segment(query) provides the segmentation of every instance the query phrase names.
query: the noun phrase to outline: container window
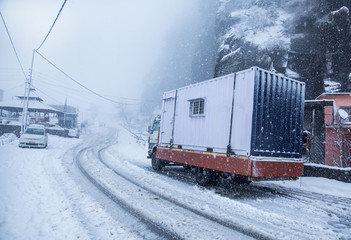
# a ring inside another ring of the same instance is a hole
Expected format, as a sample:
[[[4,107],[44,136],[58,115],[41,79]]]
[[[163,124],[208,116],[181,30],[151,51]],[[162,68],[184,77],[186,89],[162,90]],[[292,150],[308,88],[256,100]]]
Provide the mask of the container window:
[[[204,107],[205,103],[204,99],[200,98],[199,99],[195,99],[190,101],[190,112],[192,116],[199,116],[204,115]]]

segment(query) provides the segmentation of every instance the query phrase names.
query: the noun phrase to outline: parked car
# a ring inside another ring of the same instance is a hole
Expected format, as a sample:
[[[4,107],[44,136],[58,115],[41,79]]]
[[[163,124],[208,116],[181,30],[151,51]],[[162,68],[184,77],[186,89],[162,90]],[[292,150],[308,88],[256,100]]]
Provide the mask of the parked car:
[[[71,128],[73,129],[69,129],[68,132],[68,137],[80,138],[79,137],[79,132],[78,128]]]
[[[29,125],[22,135],[19,140],[19,147],[31,147],[46,148],[48,144],[48,137],[44,126],[40,125]]]

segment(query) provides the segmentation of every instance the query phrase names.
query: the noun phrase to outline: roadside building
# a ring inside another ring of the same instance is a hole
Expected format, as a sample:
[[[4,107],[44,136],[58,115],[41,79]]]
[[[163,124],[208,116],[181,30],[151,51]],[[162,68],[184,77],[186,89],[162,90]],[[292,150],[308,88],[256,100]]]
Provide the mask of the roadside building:
[[[77,128],[78,110],[73,107],[65,105],[52,105],[50,106],[44,103],[43,99],[36,97],[29,97],[28,106],[27,124],[39,124],[44,125],[48,133],[63,136],[67,136],[70,129]],[[23,96],[17,96],[9,101],[0,101],[0,136],[5,133],[13,133],[19,137],[21,131],[21,127],[23,123],[23,109],[25,100]]]
[[[77,108],[67,105],[49,105],[52,107],[59,110],[60,112],[60,114],[58,114],[59,125],[65,128],[77,128],[78,126],[78,116],[79,112]]]
[[[0,101],[0,135],[4,133],[13,133],[19,136],[21,130],[21,126],[23,122],[23,118],[24,96],[16,96],[15,98],[7,101]],[[40,124],[48,126],[57,119],[58,115],[62,113],[58,110],[44,103],[42,99],[38,97],[29,97],[28,104],[28,111],[27,124]]]
[[[351,93],[348,92],[344,93],[325,93],[321,95],[315,100],[309,100],[305,101],[305,134],[304,132],[305,155],[306,161],[313,163],[324,164],[329,166],[346,167],[351,167]]]

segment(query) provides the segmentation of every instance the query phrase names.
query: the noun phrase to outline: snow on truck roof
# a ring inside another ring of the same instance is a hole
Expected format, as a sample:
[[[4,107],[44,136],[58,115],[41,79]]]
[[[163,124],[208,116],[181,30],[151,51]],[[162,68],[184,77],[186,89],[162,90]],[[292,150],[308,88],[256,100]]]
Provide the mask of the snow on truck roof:
[[[221,79],[226,78],[233,76],[234,78],[234,73],[230,73],[232,74],[225,75],[215,78],[207,80],[192,84],[182,87],[168,91],[164,92],[163,99],[174,98],[174,92],[177,90],[182,90],[207,84],[212,82],[217,81]]]
[[[164,92],[163,100],[164,99],[172,98],[173,97],[169,97],[177,90],[182,90],[190,88],[195,87],[209,83],[233,76],[238,73],[241,73],[249,71],[258,70],[268,73],[274,74],[279,76],[285,79],[288,79],[292,81],[297,82],[304,84],[306,83],[297,80],[290,77],[284,76],[283,74],[277,73],[254,66],[254,67],[229,74],[221,76],[211,79],[195,83],[171,90],[167,91]]]

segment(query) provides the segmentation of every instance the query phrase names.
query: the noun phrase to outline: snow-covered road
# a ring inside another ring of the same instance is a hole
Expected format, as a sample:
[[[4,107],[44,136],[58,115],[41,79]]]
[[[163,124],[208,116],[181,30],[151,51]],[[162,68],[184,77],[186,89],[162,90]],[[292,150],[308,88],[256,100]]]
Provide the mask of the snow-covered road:
[[[225,180],[215,187],[204,188],[196,185],[192,179],[192,174],[180,167],[168,167],[161,173],[154,173],[146,156],[146,147],[142,144],[138,144],[130,134],[121,128],[116,129],[95,127],[90,129],[79,139],[69,139],[49,135],[49,149],[19,149],[16,141],[0,147],[0,239],[173,239],[328,239],[351,239],[351,184],[320,178],[304,178],[300,181],[288,182],[269,182],[253,183],[247,186],[237,186]]]

